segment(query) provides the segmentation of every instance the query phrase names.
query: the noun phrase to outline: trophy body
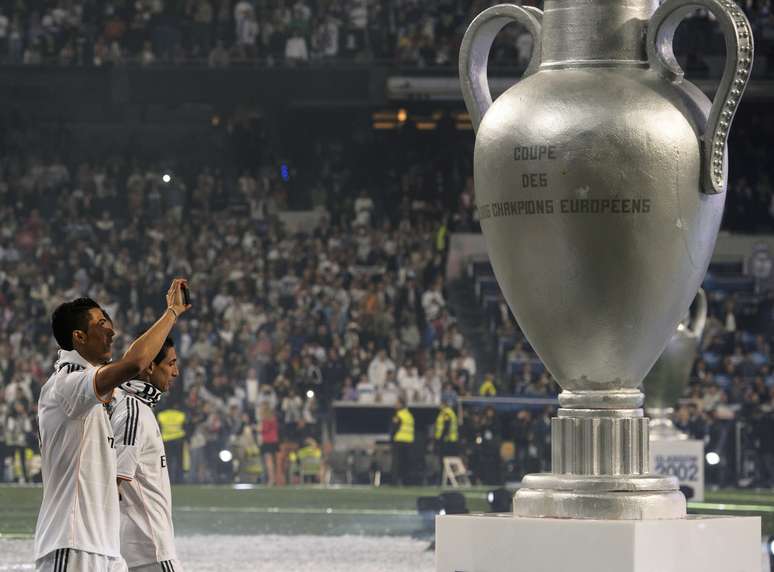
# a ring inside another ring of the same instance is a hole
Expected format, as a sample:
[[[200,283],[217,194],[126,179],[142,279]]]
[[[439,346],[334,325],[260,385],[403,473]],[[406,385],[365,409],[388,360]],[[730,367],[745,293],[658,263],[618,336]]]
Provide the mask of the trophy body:
[[[749,75],[752,57],[751,26],[735,3],[724,0],[668,0],[657,9],[658,0],[637,0],[621,4],[613,0],[546,0],[544,14],[535,8],[500,5],[484,11],[472,22],[461,47],[460,68],[463,93],[476,133],[474,172],[477,207],[494,272],[513,314],[541,360],[562,388],[558,416],[552,420],[552,473],[526,476],[514,498],[514,513],[519,516],[625,520],[681,518],[686,514],[685,500],[674,477],[649,474],[649,430],[640,385],[685,314],[707,271],[722,217],[727,171],[726,142],[731,121]],[[714,102],[683,78],[670,47],[672,36],[681,19],[697,4],[710,10],[720,23],[729,52],[724,76]],[[492,41],[501,28],[515,19],[534,37],[533,56],[524,78],[492,103],[487,83],[486,64]]]

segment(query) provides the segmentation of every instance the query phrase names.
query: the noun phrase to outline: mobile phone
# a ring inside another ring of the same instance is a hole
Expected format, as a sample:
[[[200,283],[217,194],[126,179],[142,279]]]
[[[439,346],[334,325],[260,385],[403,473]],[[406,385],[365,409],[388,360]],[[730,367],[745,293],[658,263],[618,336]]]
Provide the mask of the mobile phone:
[[[190,292],[188,288],[184,283],[181,287],[181,289],[183,297],[184,304],[187,306],[191,304],[190,297]]]

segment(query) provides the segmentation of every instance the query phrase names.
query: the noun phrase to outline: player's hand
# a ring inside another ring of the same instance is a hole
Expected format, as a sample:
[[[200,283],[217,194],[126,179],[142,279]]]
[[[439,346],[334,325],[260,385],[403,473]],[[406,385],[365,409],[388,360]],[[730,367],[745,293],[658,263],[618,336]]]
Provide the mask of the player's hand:
[[[182,290],[183,285],[187,286],[188,282],[187,279],[181,278],[175,278],[173,281],[166,295],[167,308],[172,310],[178,318],[191,307],[190,303],[187,306],[184,302],[184,298]]]

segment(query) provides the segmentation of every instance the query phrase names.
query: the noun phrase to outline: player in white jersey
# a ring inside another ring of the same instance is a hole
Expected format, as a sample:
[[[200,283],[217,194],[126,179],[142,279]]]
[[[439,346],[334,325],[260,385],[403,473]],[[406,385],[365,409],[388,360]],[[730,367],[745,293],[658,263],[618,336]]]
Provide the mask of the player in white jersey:
[[[139,378],[121,385],[111,406],[111,423],[115,436],[121,517],[121,552],[131,572],[183,572],[176,554],[171,509],[171,489],[163,440],[153,409],[163,394],[169,389],[172,379],[178,376],[177,357],[172,339],[168,338],[161,350],[149,367]]]
[[[82,571],[109,572],[126,569],[120,553],[119,536],[120,520],[116,482],[116,463],[113,432],[104,405],[110,402],[115,388],[145,371],[159,351],[178,317],[189,308],[183,297],[184,279],[175,279],[167,294],[167,310],[147,332],[134,341],[122,359],[110,364],[114,332],[111,320],[93,299],[82,298],[60,305],[52,315],[52,331],[61,348],[54,372],[41,390],[38,407],[43,483],[43,498],[36,526],[35,543],[36,570],[46,572]]]

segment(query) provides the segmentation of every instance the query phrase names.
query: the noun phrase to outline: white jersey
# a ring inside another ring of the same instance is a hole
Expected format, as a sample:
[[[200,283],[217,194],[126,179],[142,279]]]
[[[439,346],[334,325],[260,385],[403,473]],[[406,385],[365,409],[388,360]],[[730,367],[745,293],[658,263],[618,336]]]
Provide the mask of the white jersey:
[[[38,405],[38,412],[42,463],[43,497],[35,531],[35,560],[39,559],[58,549],[70,548],[95,554],[120,558],[119,526],[120,522],[118,495],[116,485],[116,462],[113,433],[104,404],[96,395],[95,376],[98,368],[89,364],[75,351],[60,350],[54,372],[42,388]]]
[[[111,423],[116,436],[117,476],[125,481],[120,485],[121,537],[121,552],[130,568],[152,563],[176,559],[171,511],[171,490],[164,446],[159,427],[152,408],[140,393],[132,393],[119,388],[111,408]],[[133,381],[132,385],[144,383]]]

